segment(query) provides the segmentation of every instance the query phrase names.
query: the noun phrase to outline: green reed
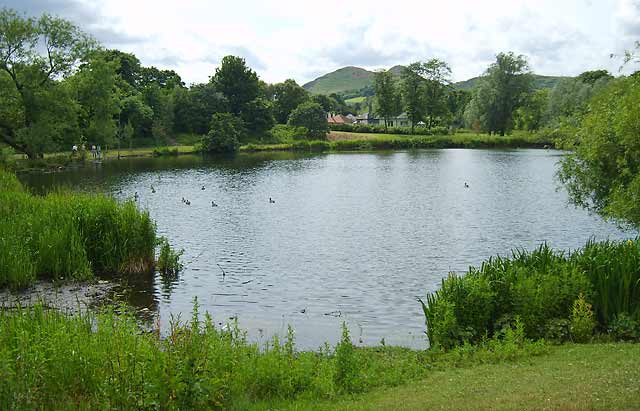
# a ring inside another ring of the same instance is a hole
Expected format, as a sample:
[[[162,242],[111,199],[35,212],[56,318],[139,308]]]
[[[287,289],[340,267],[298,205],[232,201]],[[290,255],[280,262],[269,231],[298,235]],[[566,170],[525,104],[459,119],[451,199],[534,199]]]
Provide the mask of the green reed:
[[[23,287],[29,285],[37,278],[85,280],[96,274],[140,273],[152,269],[154,264],[154,248],[156,243],[155,226],[148,213],[139,211],[131,201],[121,204],[111,198],[101,195],[91,195],[60,192],[49,194],[43,197],[32,195],[24,191],[14,175],[0,170],[0,286]]]
[[[545,244],[531,252],[516,249],[510,258],[494,257],[482,263],[479,268],[471,267],[463,277],[453,274],[442,280],[442,287],[437,291],[427,295],[424,301],[420,300],[425,315],[428,337],[431,343],[447,348],[468,342],[478,342],[486,336],[492,336],[517,319],[521,320],[528,338],[550,337],[557,334],[558,325],[571,320],[573,304],[582,294],[594,311],[598,331],[606,334],[611,323],[619,317],[640,323],[640,242],[630,240],[618,242],[590,242],[582,249],[568,255],[554,251]]]

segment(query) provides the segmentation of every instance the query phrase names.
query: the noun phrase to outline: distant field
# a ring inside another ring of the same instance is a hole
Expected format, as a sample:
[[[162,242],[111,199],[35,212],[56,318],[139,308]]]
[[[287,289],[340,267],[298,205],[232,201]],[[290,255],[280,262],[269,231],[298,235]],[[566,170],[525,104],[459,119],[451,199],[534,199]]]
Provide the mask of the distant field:
[[[358,96],[360,97],[355,97],[345,100],[345,103],[350,104],[362,103],[366,101],[366,97],[364,96]]]

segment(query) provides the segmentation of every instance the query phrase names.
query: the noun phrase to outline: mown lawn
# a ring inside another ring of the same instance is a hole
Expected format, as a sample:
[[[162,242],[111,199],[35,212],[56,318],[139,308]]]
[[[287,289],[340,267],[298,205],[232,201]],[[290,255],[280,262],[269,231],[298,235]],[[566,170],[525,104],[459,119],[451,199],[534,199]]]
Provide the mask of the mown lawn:
[[[524,358],[514,362],[435,370],[422,380],[395,388],[377,389],[369,393],[331,401],[271,402],[267,403],[238,405],[235,409],[258,410],[358,410],[535,410],[640,410],[640,344],[620,344],[567,345],[552,347],[548,355]]]

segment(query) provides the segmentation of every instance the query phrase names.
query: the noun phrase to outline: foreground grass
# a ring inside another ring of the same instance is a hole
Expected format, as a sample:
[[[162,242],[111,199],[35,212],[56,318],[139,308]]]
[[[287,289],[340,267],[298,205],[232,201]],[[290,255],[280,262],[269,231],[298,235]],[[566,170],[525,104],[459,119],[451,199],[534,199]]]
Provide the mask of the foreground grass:
[[[257,404],[246,404],[235,409],[270,410],[349,410],[353,411],[378,410],[558,410],[640,410],[640,344],[593,344],[589,345],[567,345],[551,347],[548,355],[532,358],[526,358],[508,363],[477,365],[466,367],[434,370],[424,379],[395,388],[378,389],[370,393],[331,401],[264,402]]]

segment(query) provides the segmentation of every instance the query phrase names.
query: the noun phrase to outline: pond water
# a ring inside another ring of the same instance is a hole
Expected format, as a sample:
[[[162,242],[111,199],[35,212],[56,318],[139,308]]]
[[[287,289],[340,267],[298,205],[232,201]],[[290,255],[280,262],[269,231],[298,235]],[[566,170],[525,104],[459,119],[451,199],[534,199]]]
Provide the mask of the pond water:
[[[231,158],[204,158],[197,156],[119,160],[56,173],[21,175],[22,181],[40,193],[63,185],[76,190],[106,192],[122,200],[140,194],[139,207],[148,210],[157,223],[159,234],[168,237],[172,245],[185,250],[183,257],[186,266],[177,279],[162,279],[160,275],[131,282],[127,288],[128,301],[159,317],[165,327],[173,314],[188,319],[194,298],[222,324],[235,317],[252,340],[264,341],[274,334],[284,335],[289,324],[295,329],[297,346],[310,349],[339,340],[341,322],[346,321],[357,344],[377,345],[383,337],[386,343],[425,348],[424,318],[417,298],[437,289],[449,271],[461,272],[495,254],[508,255],[513,248],[533,249],[545,241],[554,248],[568,250],[581,247],[589,238],[614,239],[635,236],[569,205],[554,176],[562,152],[547,150],[449,150],[308,155],[288,153],[244,154]]]

